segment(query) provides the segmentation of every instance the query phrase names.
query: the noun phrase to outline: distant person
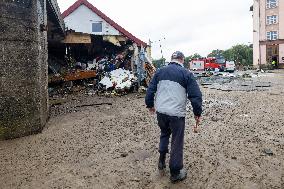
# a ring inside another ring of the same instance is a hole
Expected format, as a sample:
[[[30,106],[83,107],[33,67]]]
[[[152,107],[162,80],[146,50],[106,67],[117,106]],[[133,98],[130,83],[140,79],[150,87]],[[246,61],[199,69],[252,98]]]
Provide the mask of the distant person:
[[[187,98],[190,100],[193,107],[193,111],[195,116],[196,122],[200,121],[202,110],[202,95],[199,87],[192,73],[183,67],[185,60],[185,55],[181,52],[178,51],[172,54],[171,61],[168,66],[162,68],[156,72],[148,88],[145,100],[147,107],[151,113],[157,113],[158,124],[161,130],[159,150],[160,156],[159,158],[158,169],[163,170],[166,166],[165,162],[167,153],[169,152],[168,148],[170,135],[172,135],[169,167],[171,176],[170,180],[174,183],[185,179],[187,175],[186,171],[183,167],[183,152],[184,140],[185,122]]]
[[[277,65],[275,60],[273,60],[272,63],[272,68],[275,69]]]

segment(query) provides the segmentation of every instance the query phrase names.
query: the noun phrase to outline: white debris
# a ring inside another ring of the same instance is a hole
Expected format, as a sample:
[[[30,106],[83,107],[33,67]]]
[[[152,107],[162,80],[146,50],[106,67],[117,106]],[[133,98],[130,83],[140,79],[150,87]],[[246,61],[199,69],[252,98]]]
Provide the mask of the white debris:
[[[137,80],[136,79],[135,77],[130,71],[126,70],[120,68],[120,69],[115,70],[111,72],[110,73],[110,77],[105,77],[100,83],[105,86],[106,86],[107,89],[113,87],[114,84],[116,90],[117,89],[129,89],[132,85],[133,81]]]
[[[91,70],[96,68],[97,66],[97,64],[89,63],[88,64],[87,70]]]
[[[110,78],[108,77],[104,77],[100,82],[100,84],[104,85],[104,87],[105,85],[107,89],[113,87],[113,84]]]
[[[225,77],[229,77],[233,78],[236,77],[236,74],[228,73],[223,73],[223,75],[221,76]]]

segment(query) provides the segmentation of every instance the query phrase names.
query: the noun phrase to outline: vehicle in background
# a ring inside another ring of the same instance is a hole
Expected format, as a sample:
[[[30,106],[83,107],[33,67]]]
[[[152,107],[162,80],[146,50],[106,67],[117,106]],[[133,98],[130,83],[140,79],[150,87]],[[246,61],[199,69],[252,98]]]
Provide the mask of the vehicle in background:
[[[214,57],[210,57],[206,58],[194,59],[190,62],[190,70],[195,71],[213,71],[217,70],[224,71],[225,64],[224,59],[217,59]]]
[[[189,67],[190,65],[190,70],[195,71],[204,71],[205,67],[204,68],[205,64],[204,60],[200,59],[195,59],[197,60],[193,60],[191,61]]]
[[[233,61],[226,61],[225,71],[232,73],[236,70],[235,62]]]
[[[213,71],[217,69],[221,70],[220,69],[220,66],[217,61],[215,57],[207,57],[209,58],[204,58],[205,66],[205,71]]]
[[[225,58],[221,57],[216,58],[214,57],[210,57],[206,58],[194,59],[190,62],[189,68],[190,70],[195,71],[223,71],[234,72],[235,70],[235,63],[232,61],[226,61]]]
[[[225,71],[226,63],[226,61],[224,57],[220,56],[218,57],[216,57],[216,61],[219,66],[219,68],[217,68],[221,71]]]

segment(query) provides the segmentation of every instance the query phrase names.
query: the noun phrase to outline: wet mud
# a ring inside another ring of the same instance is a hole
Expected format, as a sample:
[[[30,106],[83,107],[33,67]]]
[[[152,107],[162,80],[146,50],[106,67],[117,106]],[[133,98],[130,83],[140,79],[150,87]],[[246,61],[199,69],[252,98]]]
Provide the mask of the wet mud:
[[[259,82],[270,82],[271,86],[267,90],[259,91],[225,91],[207,88],[202,88],[204,96],[204,111],[202,123],[197,134],[193,133],[194,119],[190,110],[186,120],[186,129],[184,153],[184,166],[188,171],[188,178],[184,181],[175,185],[170,183],[168,166],[164,173],[160,173],[157,169],[159,130],[154,117],[149,114],[145,108],[143,94],[130,94],[126,96],[110,98],[87,95],[83,94],[65,97],[64,103],[51,106],[51,117],[47,125],[41,134],[0,142],[0,188],[6,189],[15,188],[131,188],[167,189],[230,188],[258,189],[284,188],[284,71],[276,73],[271,73],[259,78]]]

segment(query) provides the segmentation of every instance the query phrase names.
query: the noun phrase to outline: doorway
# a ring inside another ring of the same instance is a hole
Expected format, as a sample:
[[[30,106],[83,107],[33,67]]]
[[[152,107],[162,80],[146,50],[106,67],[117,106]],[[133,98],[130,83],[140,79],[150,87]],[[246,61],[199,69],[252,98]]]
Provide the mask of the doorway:
[[[271,61],[276,61],[276,62],[278,66],[279,60],[279,45],[267,45],[267,62],[269,65],[273,62]]]

